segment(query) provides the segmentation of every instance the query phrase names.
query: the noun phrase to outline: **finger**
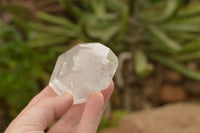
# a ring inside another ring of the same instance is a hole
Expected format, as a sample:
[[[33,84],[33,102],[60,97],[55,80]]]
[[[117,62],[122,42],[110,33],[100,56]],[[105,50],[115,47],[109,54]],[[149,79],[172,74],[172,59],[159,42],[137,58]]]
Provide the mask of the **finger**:
[[[114,89],[114,82],[112,81],[108,87],[108,88],[102,91],[102,93],[104,97],[104,109],[105,109],[107,105],[111,95]]]
[[[38,94],[33,98],[27,106],[26,108],[30,108],[35,105],[38,101],[46,97],[52,97],[57,96],[57,95],[53,89],[48,85],[49,86],[47,86]]]
[[[57,95],[49,85],[47,86],[38,94],[32,99],[29,103],[20,113],[12,122],[10,125],[13,125],[15,122],[16,120],[17,122],[18,118],[22,117],[20,116],[22,115],[28,110],[34,106],[36,103],[37,105],[37,102],[43,99],[43,98],[57,96]]]
[[[49,85],[45,87],[40,93],[35,96],[23,110],[18,116],[19,116],[25,112],[27,111],[25,110],[27,110],[33,106],[40,100],[46,97],[50,97],[57,96],[57,95],[53,89],[49,86]],[[102,91],[102,93],[107,100],[110,99],[106,97],[110,97],[108,96],[112,94],[109,92],[113,91],[114,85],[113,81],[112,81],[108,88]]]
[[[49,130],[48,133],[57,133],[55,132],[62,133],[69,133],[67,132],[71,133],[77,126],[78,125],[79,125],[80,120],[82,116],[83,111],[85,106],[85,103],[82,104],[74,105],[67,111],[67,113],[62,116]]]
[[[45,98],[40,101],[35,105],[24,113],[15,123],[13,126],[14,127],[19,131],[15,133],[22,132],[23,132],[27,130],[32,131],[43,131],[53,120],[54,119],[59,117],[63,115],[71,106],[73,102],[73,97],[68,93],[65,94],[65,95],[57,97],[49,97]]]
[[[85,105],[86,104],[80,104],[78,105],[72,106],[69,111],[58,120],[57,123],[56,123],[52,126],[48,132],[49,133],[55,133],[56,131],[60,133],[63,133],[70,132],[74,129],[77,128],[80,122]],[[114,86],[113,82],[112,81],[108,88],[102,91],[102,93],[104,97],[104,108],[105,108],[107,103],[109,99],[111,94],[112,94]]]
[[[29,103],[21,112],[18,116],[20,116],[25,112],[32,107],[39,101],[44,98],[48,97],[52,97],[57,96],[57,95],[50,86],[46,86],[43,90],[32,99]]]
[[[84,110],[82,118],[78,127],[77,130],[78,133],[80,132],[83,133],[95,133],[97,130],[99,123],[101,119],[102,113],[102,111],[104,107],[104,98],[102,94],[100,93],[94,93],[96,94],[91,94],[91,95],[88,100],[86,104],[85,110]]]

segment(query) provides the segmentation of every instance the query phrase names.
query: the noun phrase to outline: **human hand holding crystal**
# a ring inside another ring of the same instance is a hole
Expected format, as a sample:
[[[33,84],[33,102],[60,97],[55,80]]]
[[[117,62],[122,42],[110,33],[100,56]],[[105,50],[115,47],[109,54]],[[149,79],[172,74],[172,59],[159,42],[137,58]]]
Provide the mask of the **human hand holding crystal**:
[[[45,128],[49,127],[48,133],[94,133],[96,132],[103,113],[107,104],[112,93],[114,88],[113,81],[107,89],[100,92],[91,94],[86,103],[78,104],[72,106],[73,98],[71,94],[65,93],[61,96],[57,96],[57,94],[52,90],[50,86],[48,86],[41,91],[38,95],[34,97],[21,113],[13,120],[5,132],[6,133],[44,133]],[[50,127],[49,126],[53,120],[59,118],[61,118]]]
[[[50,127],[47,133],[94,133],[96,132],[104,110],[107,103],[113,90],[113,84],[112,79],[117,68],[118,64],[118,60],[116,55],[107,47],[99,43],[88,43],[86,44],[80,44],[74,47],[68,51],[59,56],[51,77],[49,84],[42,92],[38,94],[8,127],[5,133],[44,133],[44,130],[51,124],[53,120],[60,117],[60,118],[54,125]],[[109,85],[109,87],[106,90],[105,88]]]

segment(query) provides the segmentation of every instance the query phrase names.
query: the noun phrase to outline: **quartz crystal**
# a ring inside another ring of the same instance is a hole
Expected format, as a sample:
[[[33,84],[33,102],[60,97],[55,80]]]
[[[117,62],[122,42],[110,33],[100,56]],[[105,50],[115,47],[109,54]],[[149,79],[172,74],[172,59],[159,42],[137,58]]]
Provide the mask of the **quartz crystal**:
[[[82,103],[86,101],[91,93],[92,93],[103,90],[107,88],[111,82],[118,65],[118,59],[116,55],[107,47],[99,43],[84,43],[86,44],[81,44],[77,45],[68,51],[59,56],[52,74],[49,84],[58,95],[62,95],[65,91],[71,93],[74,99],[74,104]]]

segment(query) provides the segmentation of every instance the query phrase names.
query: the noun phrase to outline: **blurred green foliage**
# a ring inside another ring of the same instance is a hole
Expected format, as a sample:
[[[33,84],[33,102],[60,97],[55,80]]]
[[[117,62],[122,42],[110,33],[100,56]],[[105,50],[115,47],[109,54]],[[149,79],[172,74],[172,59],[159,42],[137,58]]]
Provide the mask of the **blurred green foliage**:
[[[11,0],[6,4],[0,3],[0,15],[8,16],[6,20],[0,21],[0,101],[1,109],[8,108],[10,116],[14,117],[40,89],[47,85],[52,69],[58,55],[73,46],[75,42],[100,42],[106,44],[118,54],[123,51],[127,51],[131,52],[134,58],[135,69],[135,73],[139,76],[144,78],[150,75],[154,70],[156,64],[162,64],[182,74],[191,79],[200,80],[200,73],[196,70],[191,70],[186,67],[186,63],[200,60],[200,39],[198,38],[200,34],[200,0],[192,0],[188,3],[183,0],[50,0],[40,1],[35,7],[31,8],[25,4],[18,5],[18,1],[13,4]],[[62,10],[59,8],[57,12],[51,13],[44,12],[45,8],[49,7],[49,3],[61,6]],[[107,125],[112,126],[107,124],[109,120],[103,118],[100,129]],[[26,2],[26,0],[19,0],[21,3]]]
[[[36,16],[44,22],[46,23],[44,24],[32,22],[29,26],[34,30],[30,35],[30,39],[29,44],[32,47],[38,47],[61,44],[68,42],[71,40],[76,39],[86,42],[96,41],[104,43],[108,45],[113,43],[117,44],[112,48],[117,50],[118,45],[120,47],[119,43],[123,38],[127,29],[128,17],[128,9],[122,1],[118,0],[115,1],[111,0],[106,1],[104,0],[89,0],[77,1],[63,0],[59,0],[60,4],[63,6],[66,11],[66,15],[59,15],[59,16],[48,14],[44,12],[38,12]],[[114,6],[109,5],[115,5]]]
[[[125,110],[116,110],[112,112],[112,117],[110,119],[103,117],[99,126],[98,130],[101,131],[102,131],[107,128],[114,127],[118,126],[118,125],[120,121],[123,117],[124,116],[128,114],[129,112]]]
[[[51,50],[44,54],[38,51],[35,51],[29,48],[26,42],[22,37],[21,33],[17,30],[15,26],[3,24],[0,20],[0,78],[0,89],[1,87],[0,96],[0,101],[1,109],[4,109],[5,107],[9,108],[11,117],[14,117],[27,103],[34,95],[40,91],[41,86],[46,85],[49,79],[49,72],[53,67],[48,65],[51,61],[55,55],[55,51]]]
[[[42,12],[37,12],[37,17],[42,20],[43,20],[44,24],[34,22],[30,23],[30,26],[33,30],[29,40],[29,45],[32,47],[43,47],[51,45],[56,45],[68,42],[72,40],[80,40],[86,42],[96,41],[101,42],[107,45],[116,52],[118,53],[125,50],[132,52],[135,60],[135,72],[141,77],[147,77],[154,69],[152,61],[166,66],[188,77],[196,80],[200,80],[200,74],[196,71],[188,70],[183,63],[190,61],[200,59],[199,48],[200,43],[198,38],[200,31],[199,7],[198,9],[199,2],[194,0],[187,5],[184,5],[185,0],[131,0],[127,1],[121,0],[85,0],[79,1],[63,0],[59,0],[60,4],[66,9],[66,15],[53,15]]]

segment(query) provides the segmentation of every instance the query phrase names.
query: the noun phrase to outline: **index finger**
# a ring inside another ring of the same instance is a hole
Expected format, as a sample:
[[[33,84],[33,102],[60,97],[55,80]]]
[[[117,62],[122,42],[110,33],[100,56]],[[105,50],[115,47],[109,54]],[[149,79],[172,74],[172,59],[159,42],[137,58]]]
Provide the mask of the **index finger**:
[[[23,110],[18,116],[20,116],[25,112],[32,107],[40,100],[47,97],[53,97],[57,96],[57,95],[52,88],[48,85],[48,86],[45,87],[40,93],[35,96]]]

